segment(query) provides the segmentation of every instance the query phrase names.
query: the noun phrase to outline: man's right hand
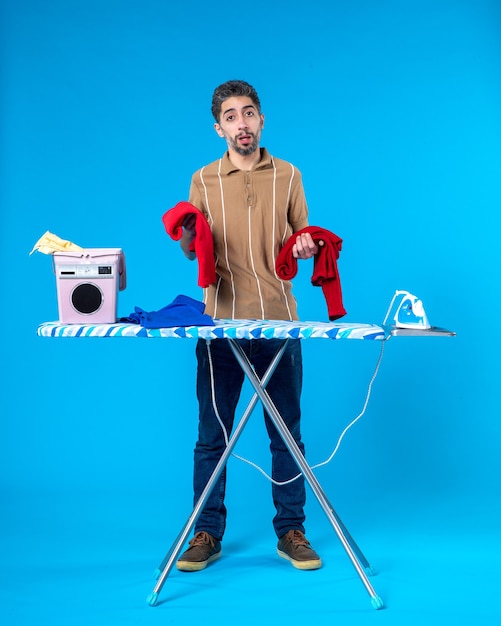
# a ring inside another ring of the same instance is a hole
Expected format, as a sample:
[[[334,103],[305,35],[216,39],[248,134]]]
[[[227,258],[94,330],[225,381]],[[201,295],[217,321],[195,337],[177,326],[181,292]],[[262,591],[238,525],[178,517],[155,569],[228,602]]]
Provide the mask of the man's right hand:
[[[191,238],[195,237],[196,233],[196,215],[192,213],[186,216],[183,222],[183,227],[191,236]]]
[[[186,216],[183,222],[183,234],[180,243],[182,249],[185,255],[188,259],[193,260],[197,257],[194,251],[189,250],[190,245],[196,235],[196,215],[192,213]]]

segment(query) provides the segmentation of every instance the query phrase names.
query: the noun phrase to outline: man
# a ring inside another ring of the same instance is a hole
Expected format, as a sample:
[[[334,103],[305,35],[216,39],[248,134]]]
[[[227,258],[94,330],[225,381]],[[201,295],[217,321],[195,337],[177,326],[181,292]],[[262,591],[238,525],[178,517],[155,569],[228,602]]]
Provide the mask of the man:
[[[275,272],[275,260],[282,246],[292,234],[308,225],[308,212],[300,172],[291,164],[271,156],[260,144],[264,121],[258,96],[254,88],[244,81],[229,81],[216,88],[211,101],[216,133],[227,142],[227,151],[223,157],[197,171],[192,178],[189,201],[205,215],[212,231],[216,261],[217,283],[204,290],[205,312],[214,318],[298,320],[291,283],[280,280]],[[194,498],[197,502],[222,454],[231,430],[244,376],[227,342],[222,340],[199,340],[197,346],[197,395],[199,403],[199,434],[194,455]],[[278,539],[277,553],[299,569],[307,570],[320,568],[322,562],[305,537],[304,522],[305,487],[303,476],[288,483],[298,472],[297,466],[265,411],[265,420],[272,456],[272,494],[276,512],[273,523]],[[196,523],[194,537],[176,564],[181,571],[199,571],[221,555],[221,544],[226,524],[226,509],[224,503],[226,473],[224,469]],[[304,448],[300,431],[300,399],[302,380],[301,340],[291,340],[266,389],[302,452]],[[240,340],[242,347],[261,378],[283,340]],[[319,251],[308,232],[298,237],[292,251],[296,258],[308,259]],[[188,249],[194,235],[194,218],[185,220],[181,247],[189,259],[195,257]]]

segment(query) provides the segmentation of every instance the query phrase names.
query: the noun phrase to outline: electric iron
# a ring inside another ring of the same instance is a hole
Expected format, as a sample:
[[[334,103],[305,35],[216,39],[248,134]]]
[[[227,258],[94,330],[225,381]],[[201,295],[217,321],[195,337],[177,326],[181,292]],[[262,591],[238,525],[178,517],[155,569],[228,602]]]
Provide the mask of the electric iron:
[[[391,301],[383,323],[383,327],[389,320],[389,325],[397,328],[418,329],[424,330],[432,328],[425,313],[422,301],[408,291],[401,290],[397,290],[394,295]]]

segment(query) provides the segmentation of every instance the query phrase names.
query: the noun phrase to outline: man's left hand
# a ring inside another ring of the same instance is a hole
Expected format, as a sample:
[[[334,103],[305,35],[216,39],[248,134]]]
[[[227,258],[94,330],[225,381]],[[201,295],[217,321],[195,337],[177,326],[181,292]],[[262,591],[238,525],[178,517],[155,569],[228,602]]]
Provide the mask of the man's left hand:
[[[324,241],[319,241],[317,246],[313,240],[310,233],[307,232],[297,236],[296,242],[293,246],[292,251],[293,257],[299,259],[308,259],[312,257],[318,253],[320,247],[324,245]]]

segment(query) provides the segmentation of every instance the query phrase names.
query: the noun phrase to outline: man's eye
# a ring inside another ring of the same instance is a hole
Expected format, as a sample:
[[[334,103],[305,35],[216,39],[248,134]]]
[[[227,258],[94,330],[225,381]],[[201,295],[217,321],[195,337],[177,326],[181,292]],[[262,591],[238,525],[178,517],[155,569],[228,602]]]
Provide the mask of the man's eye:
[[[252,111],[247,111],[246,114],[246,116],[253,116],[254,114],[254,112]]]
[[[232,121],[234,120],[234,116],[232,115],[230,115],[226,117],[226,121]]]

